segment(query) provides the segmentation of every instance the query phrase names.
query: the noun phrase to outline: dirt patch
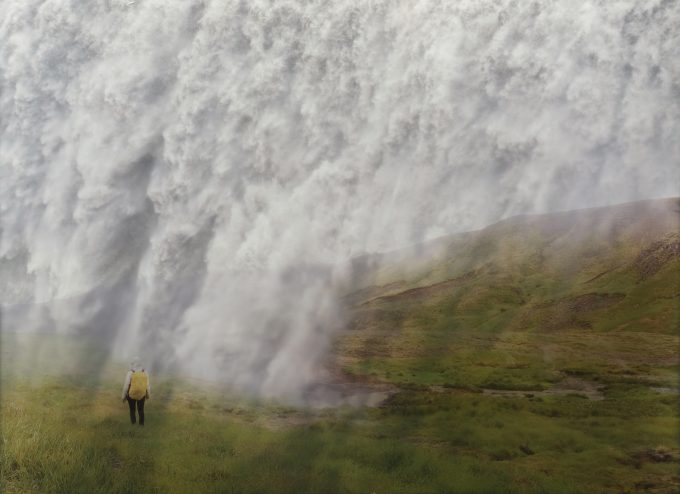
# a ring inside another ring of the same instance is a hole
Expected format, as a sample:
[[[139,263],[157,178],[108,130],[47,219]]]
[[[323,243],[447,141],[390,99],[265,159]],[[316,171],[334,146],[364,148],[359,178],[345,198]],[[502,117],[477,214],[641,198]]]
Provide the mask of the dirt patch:
[[[476,392],[487,396],[504,397],[520,397],[529,398],[545,396],[566,395],[575,395],[595,401],[600,401],[606,399],[602,391],[605,386],[588,381],[571,377],[568,377],[548,389],[542,390],[516,390],[485,388],[476,388],[472,389],[437,385],[428,387],[429,391],[437,393],[466,392]]]
[[[669,235],[665,238],[653,243],[652,245],[640,253],[634,262],[634,265],[638,272],[639,277],[639,281],[645,280],[655,274],[667,263],[676,258],[680,257],[680,234],[677,233]]]
[[[386,293],[403,290],[408,285],[403,281],[398,281],[383,285],[372,285],[349,294],[343,297],[343,301],[351,307],[382,296]]]
[[[632,466],[639,469],[645,463],[663,463],[678,462],[677,457],[671,449],[663,446],[635,451],[628,455],[628,457],[617,460],[622,464]]]
[[[556,384],[551,388],[545,391],[546,394],[574,394],[582,396],[595,401],[603,400],[604,396],[602,392],[603,385],[580,379],[573,377],[568,377]]]
[[[307,388],[303,395],[304,404],[312,408],[320,408],[344,406],[363,407],[375,407],[380,406],[389,398],[401,390],[396,386],[390,383],[376,380],[370,376],[345,372],[342,367],[347,361],[343,359],[324,369],[325,378]]]
[[[306,405],[312,408],[320,408],[344,406],[359,407],[375,407],[379,406],[399,390],[395,386],[388,384],[364,384],[333,382],[316,384],[308,389],[305,393],[303,398]]]
[[[537,396],[575,395],[595,401],[601,401],[605,398],[602,392],[603,386],[584,380],[571,377],[568,377],[548,389],[540,391],[501,390],[485,388],[481,390],[483,394],[491,396],[519,396],[529,398]]]
[[[605,275],[614,271],[620,267],[621,266],[616,266],[612,268],[611,268],[599,273],[593,277],[585,281],[584,284],[587,284],[592,282],[600,278]]]
[[[433,296],[452,288],[459,286],[474,278],[478,273],[474,270],[455,278],[423,287],[414,288],[400,292],[396,294],[383,296],[379,297],[374,300],[389,301],[421,301],[429,299]]]

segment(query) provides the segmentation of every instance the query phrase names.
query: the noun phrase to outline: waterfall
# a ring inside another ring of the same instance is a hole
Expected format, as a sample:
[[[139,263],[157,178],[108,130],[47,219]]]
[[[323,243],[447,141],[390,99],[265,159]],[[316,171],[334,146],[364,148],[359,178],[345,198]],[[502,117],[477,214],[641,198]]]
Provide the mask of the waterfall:
[[[561,210],[679,194],[680,114],[680,8],[676,0],[595,0],[532,2],[509,0],[339,0],[331,2],[294,0],[0,0],[0,295],[6,328],[96,333],[106,340],[115,356],[146,352],[157,368],[174,368],[264,396],[296,396],[316,379],[331,338],[344,322],[336,291],[345,274],[344,261],[361,254],[395,249],[453,232],[474,229],[510,215]]]

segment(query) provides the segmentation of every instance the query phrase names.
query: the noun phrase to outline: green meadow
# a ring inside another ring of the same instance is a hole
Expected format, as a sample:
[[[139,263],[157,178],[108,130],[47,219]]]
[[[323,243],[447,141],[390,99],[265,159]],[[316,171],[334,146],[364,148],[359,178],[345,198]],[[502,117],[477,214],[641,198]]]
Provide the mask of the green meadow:
[[[387,254],[374,263],[369,258],[344,297],[349,316],[346,330],[337,336],[328,366],[342,383],[390,391],[387,399],[375,407],[305,408],[235,396],[213,384],[168,375],[154,376],[145,427],[132,426],[119,393],[126,367],[84,337],[2,333],[0,491],[8,493],[76,492],[373,493],[672,493],[680,491],[680,399],[679,390],[680,240],[673,200],[578,212],[513,219],[474,233],[445,237],[415,251]]]

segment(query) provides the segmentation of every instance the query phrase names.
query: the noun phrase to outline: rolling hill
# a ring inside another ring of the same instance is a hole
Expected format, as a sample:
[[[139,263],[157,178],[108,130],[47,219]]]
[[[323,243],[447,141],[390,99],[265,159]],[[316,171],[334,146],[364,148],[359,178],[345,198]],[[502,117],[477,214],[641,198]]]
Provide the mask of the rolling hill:
[[[512,390],[547,390],[568,378],[601,382],[641,382],[662,386],[678,386],[680,315],[680,199],[672,198],[543,215],[514,217],[475,232],[449,236],[405,250],[356,260],[354,284],[345,300],[351,311],[351,321],[336,346],[336,363],[350,378],[397,384]]]

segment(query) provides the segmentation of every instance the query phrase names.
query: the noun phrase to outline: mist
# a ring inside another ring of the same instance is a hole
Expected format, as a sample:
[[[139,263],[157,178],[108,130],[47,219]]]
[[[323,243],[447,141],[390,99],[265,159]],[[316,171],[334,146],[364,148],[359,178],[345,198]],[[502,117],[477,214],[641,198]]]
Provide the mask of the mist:
[[[476,229],[510,216],[564,210],[680,194],[680,9],[676,1],[349,1],[74,1],[0,0],[0,298],[3,330],[99,334],[115,359],[141,354],[153,370],[176,370],[262,396],[298,398],[323,376],[326,351],[344,322],[339,296],[347,278],[347,261],[361,255],[398,249],[447,234]]]

